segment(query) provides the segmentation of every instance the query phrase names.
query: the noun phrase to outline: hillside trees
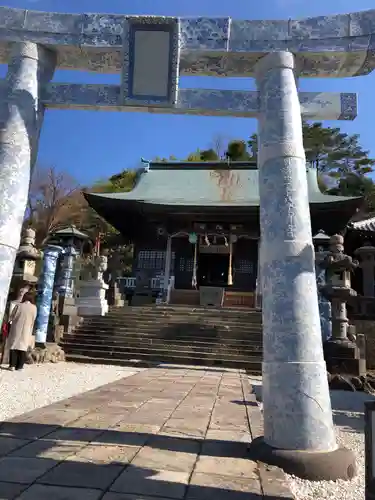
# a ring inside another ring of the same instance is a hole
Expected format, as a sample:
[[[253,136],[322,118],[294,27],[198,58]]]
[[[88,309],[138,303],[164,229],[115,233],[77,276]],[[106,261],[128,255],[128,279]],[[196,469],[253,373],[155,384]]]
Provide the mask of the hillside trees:
[[[351,135],[344,133],[338,128],[326,127],[320,122],[311,123],[303,122],[303,137],[307,163],[317,169],[321,186],[331,193],[347,196],[365,196],[367,204],[371,204],[374,191],[374,185],[370,175],[373,171],[375,160],[369,156],[369,151],[363,149],[360,143],[360,137],[356,134]],[[248,147],[252,158],[256,159],[258,153],[257,134],[253,134],[248,141]]]

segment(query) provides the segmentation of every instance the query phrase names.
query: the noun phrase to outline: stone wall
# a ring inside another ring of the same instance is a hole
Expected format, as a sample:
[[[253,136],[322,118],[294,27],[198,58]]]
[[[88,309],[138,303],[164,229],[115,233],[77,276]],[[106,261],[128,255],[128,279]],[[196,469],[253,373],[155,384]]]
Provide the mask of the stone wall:
[[[356,327],[356,333],[365,335],[366,347],[366,362],[368,370],[375,370],[375,320],[352,320],[349,322]]]

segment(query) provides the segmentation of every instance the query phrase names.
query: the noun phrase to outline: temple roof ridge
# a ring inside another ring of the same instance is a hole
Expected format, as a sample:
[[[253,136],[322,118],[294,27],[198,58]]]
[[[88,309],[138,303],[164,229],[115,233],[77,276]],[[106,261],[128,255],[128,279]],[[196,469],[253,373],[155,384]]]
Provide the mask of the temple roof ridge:
[[[190,169],[195,169],[200,168],[205,170],[209,170],[213,169],[218,170],[234,170],[238,169],[257,170],[257,162],[253,160],[231,161],[226,160],[201,161],[176,160],[160,161],[147,161],[148,169],[153,170],[159,169],[158,170],[179,168]],[[146,160],[142,159],[142,163],[146,164]]]
[[[259,207],[259,173],[254,162],[234,162],[229,165],[225,162],[198,162],[191,165],[187,162],[149,162],[149,169],[141,169],[134,187],[131,191],[118,193],[88,193],[84,195],[90,201],[95,200],[116,200],[128,203],[135,203],[165,206],[171,205],[212,207],[216,206]],[[308,187],[309,202],[315,204],[321,204],[359,199],[362,197],[352,197],[324,194],[319,188],[316,169],[307,167],[306,171]]]

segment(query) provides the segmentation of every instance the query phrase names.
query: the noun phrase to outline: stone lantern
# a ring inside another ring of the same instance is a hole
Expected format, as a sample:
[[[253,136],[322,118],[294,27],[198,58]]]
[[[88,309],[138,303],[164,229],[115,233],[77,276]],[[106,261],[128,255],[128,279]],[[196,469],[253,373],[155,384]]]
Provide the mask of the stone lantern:
[[[47,242],[58,244],[62,249],[58,260],[54,290],[54,295],[57,306],[55,309],[55,322],[60,328],[53,327],[55,339],[59,340],[63,332],[70,333],[79,321],[78,313],[75,298],[79,284],[77,268],[81,266],[78,258],[82,253],[84,244],[89,238],[89,236],[78,230],[74,224],[54,232],[50,236]]]
[[[360,354],[357,346],[353,341],[348,338],[348,322],[346,305],[349,298],[356,295],[356,291],[351,288],[351,273],[360,265],[348,255],[344,254],[343,236],[339,235],[335,235],[330,238],[330,244],[329,251],[321,264],[326,270],[326,284],[320,288],[325,297],[331,301],[332,311],[332,337],[324,343],[324,352],[328,371],[331,373],[341,373],[357,375],[361,375],[365,373],[365,360],[360,359]]]
[[[55,244],[60,246],[64,248],[72,246],[76,249],[79,254],[82,254],[84,244],[90,239],[88,235],[78,230],[76,226],[72,224],[72,225],[66,227],[59,230],[55,231],[50,235],[48,239],[48,243]]]
[[[324,261],[329,252],[330,238],[322,229],[313,237],[313,242],[315,249],[315,266],[318,296],[318,300],[320,319],[322,334],[322,338],[323,342],[329,339],[332,333],[331,316],[332,313],[331,308],[331,303],[322,291],[323,288],[326,284],[326,270],[324,265]]]
[[[319,230],[318,233],[313,236],[313,242],[316,253],[320,253],[325,252],[329,250],[330,242],[330,238],[323,230]]]
[[[362,271],[363,295],[366,297],[375,297],[375,282],[374,278],[375,264],[375,248],[370,242],[365,242],[364,246],[360,247],[355,251],[355,255],[359,257],[360,261],[360,267]]]
[[[21,243],[17,253],[11,284],[11,289],[14,291],[13,298],[10,309],[17,303],[21,302],[24,295],[31,287],[36,285],[38,279],[35,275],[36,271],[36,262],[42,258],[42,254],[35,246],[35,232],[31,227],[25,230],[21,239]]]
[[[15,306],[21,302],[26,292],[35,287],[38,281],[38,277],[36,275],[36,264],[42,257],[42,253],[35,246],[35,239],[36,233],[32,228],[28,228],[23,232],[20,245],[17,253],[11,282],[9,300],[8,314],[11,314]],[[9,349],[6,343],[4,350],[2,360],[3,364],[8,363],[9,359]],[[33,336],[30,348],[33,348],[35,340]]]

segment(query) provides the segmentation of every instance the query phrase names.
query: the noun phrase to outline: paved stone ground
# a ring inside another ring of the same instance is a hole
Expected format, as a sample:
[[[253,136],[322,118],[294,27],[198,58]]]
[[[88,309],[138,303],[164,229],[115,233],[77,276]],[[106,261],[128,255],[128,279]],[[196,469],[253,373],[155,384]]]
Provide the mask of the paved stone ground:
[[[163,368],[151,369],[83,394],[20,416],[0,425],[0,500],[18,499],[23,500],[154,500],[160,499],[189,500],[260,500],[293,499],[281,471],[250,461],[247,457],[247,446],[252,439],[262,434],[262,418],[246,375],[239,372],[228,372],[205,369]]]

